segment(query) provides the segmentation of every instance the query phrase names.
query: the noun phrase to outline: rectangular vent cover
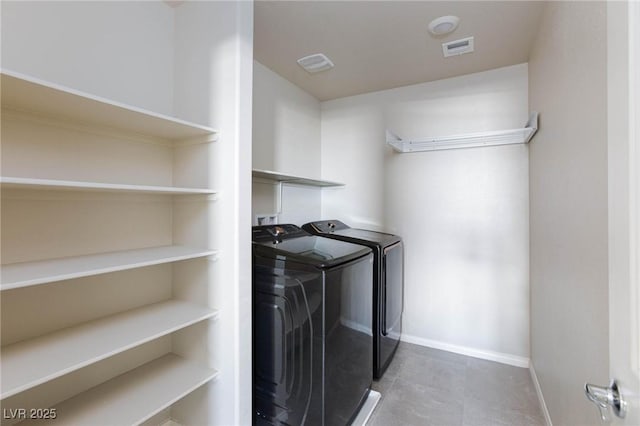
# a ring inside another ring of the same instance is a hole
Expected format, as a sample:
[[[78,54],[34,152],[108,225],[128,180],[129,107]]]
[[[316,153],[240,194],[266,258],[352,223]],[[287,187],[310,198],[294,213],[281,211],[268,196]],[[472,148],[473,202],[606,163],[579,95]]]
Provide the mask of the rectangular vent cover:
[[[470,53],[474,51],[474,37],[470,37],[462,39],[444,43],[442,45],[444,57],[448,57],[460,55],[467,53]]]
[[[333,63],[328,57],[321,53],[315,54],[304,57],[297,60],[298,64],[303,67],[306,71],[310,73],[314,73],[322,71],[327,70],[334,67]]]

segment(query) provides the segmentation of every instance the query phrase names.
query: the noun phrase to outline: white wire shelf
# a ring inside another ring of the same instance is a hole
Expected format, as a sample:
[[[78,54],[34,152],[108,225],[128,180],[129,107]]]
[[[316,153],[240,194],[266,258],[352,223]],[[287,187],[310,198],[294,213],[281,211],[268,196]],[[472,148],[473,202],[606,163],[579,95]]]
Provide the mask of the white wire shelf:
[[[401,138],[391,131],[387,130],[387,142],[395,151],[403,153],[468,148],[476,147],[515,144],[527,144],[538,130],[538,112],[533,112],[530,117],[524,128],[505,130],[480,132],[439,137],[428,138],[420,140],[406,140]]]

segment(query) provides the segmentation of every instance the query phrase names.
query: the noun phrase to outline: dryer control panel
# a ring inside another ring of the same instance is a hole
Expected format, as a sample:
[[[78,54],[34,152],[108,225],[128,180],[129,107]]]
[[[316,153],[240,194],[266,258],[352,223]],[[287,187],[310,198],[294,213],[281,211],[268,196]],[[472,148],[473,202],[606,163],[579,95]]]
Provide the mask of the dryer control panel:
[[[321,221],[312,222],[308,224],[304,225],[305,227],[309,226],[313,229],[312,233],[325,234],[331,233],[338,230],[349,229],[347,225],[342,222],[338,220],[327,220]]]

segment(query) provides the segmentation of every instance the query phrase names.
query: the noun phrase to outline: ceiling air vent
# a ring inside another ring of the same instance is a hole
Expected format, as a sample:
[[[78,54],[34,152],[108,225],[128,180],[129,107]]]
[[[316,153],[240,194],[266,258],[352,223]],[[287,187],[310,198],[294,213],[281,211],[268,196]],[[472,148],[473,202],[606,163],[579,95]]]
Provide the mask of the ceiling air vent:
[[[461,55],[466,53],[470,53],[474,51],[474,37],[470,37],[462,39],[448,42],[442,44],[444,57],[447,57]]]
[[[333,62],[326,56],[324,54],[318,53],[301,58],[297,60],[298,64],[304,68],[307,72],[311,73],[315,73],[333,68],[334,66]]]

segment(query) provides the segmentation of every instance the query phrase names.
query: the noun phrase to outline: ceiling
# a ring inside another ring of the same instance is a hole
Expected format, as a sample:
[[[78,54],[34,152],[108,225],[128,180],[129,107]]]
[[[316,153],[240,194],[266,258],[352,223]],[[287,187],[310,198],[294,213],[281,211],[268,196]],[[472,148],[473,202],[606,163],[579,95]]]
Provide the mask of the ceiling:
[[[527,62],[530,50],[537,32],[538,23],[544,3],[524,1],[332,1],[316,0],[312,1],[256,1],[254,19],[254,56],[256,60],[322,101],[353,95],[441,79]],[[297,64],[296,59],[315,53],[325,53],[334,63],[336,68],[310,75]],[[453,33],[439,38],[432,37],[426,29],[430,21],[442,15],[457,15],[460,19],[460,25]],[[470,36],[475,36],[475,52],[448,58],[443,57],[441,42],[463,39]]]

